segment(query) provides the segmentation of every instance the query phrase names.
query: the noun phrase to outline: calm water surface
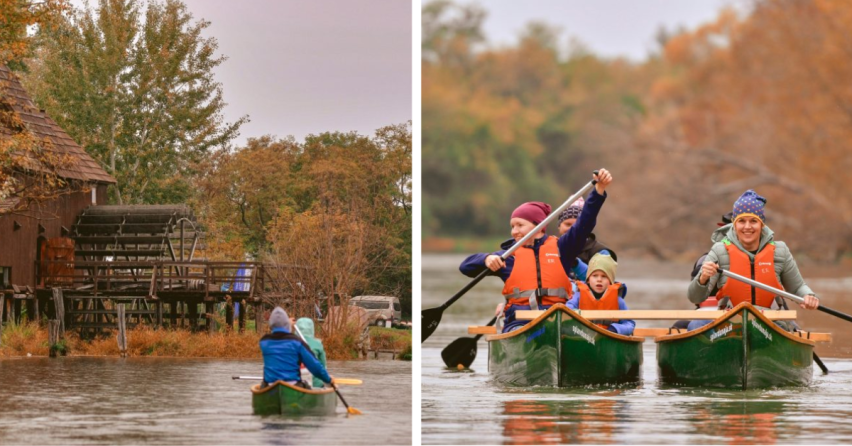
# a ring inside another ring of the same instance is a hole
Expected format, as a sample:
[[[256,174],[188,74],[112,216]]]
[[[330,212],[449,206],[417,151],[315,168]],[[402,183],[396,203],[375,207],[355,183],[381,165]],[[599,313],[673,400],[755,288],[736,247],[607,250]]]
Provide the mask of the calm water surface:
[[[345,444],[412,444],[411,362],[402,361],[329,361],[329,369],[335,376],[358,378],[364,381],[363,386],[342,386],[342,392],[348,403],[365,413],[360,416],[348,416],[341,403],[334,417],[285,418],[277,416],[260,417],[252,414],[249,386],[254,382],[232,380],[231,375],[261,375],[262,360],[215,360],[160,358],[132,358],[124,360],[113,358],[29,358],[16,360],[0,360],[0,411],[0,444]]]
[[[492,383],[487,371],[487,343],[481,339],[476,360],[469,371],[446,370],[440,356],[441,349],[458,337],[466,335],[467,326],[487,324],[500,298],[501,282],[495,278],[487,278],[444,313],[440,326],[422,347],[422,444],[559,444],[582,443],[605,444],[781,444],[852,443],[852,325],[823,313],[799,309],[799,321],[805,329],[835,334],[832,344],[818,344],[816,350],[831,372],[823,376],[816,366],[813,385],[808,388],[791,388],[744,392],[681,388],[662,388],[657,384],[656,346],[650,338],[644,345],[643,383],[637,387],[620,389],[509,388]],[[632,309],[692,309],[685,296],[691,265],[657,264],[622,261],[619,266],[619,279],[628,285],[627,305]],[[457,267],[464,256],[426,255],[423,259],[423,308],[435,307],[444,302],[469,281],[458,273]],[[852,285],[852,277],[813,278],[804,267],[805,280],[821,295],[822,304],[846,313],[852,313],[846,292]],[[664,327],[666,322],[638,321],[639,327]]]

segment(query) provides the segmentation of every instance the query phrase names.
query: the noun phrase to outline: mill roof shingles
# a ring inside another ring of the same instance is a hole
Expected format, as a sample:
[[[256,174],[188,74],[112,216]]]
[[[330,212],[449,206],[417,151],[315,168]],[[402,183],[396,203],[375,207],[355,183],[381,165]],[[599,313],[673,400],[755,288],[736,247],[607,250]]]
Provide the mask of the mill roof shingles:
[[[57,174],[63,178],[94,182],[116,184],[116,179],[110,175],[87,153],[54,121],[45,113],[37,108],[15,74],[10,71],[6,66],[0,65],[0,100],[11,108],[28,130],[40,140],[47,140],[51,142],[42,148],[60,155],[71,155],[75,161],[57,170]],[[8,137],[13,133],[13,129],[3,128],[0,131],[0,138]]]

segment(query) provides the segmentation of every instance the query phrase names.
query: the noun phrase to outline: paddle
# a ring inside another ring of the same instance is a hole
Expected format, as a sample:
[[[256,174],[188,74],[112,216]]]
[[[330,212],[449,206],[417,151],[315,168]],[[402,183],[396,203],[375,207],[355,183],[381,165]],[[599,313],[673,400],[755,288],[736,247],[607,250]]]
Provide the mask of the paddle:
[[[337,395],[346,408],[349,414],[358,415],[362,414],[362,412],[354,407],[350,407],[340,392],[333,379],[331,385]],[[302,334],[297,325],[293,324],[293,328],[305,344],[307,345],[307,341]],[[313,352],[310,353],[313,354]]]
[[[721,268],[719,268],[720,273],[725,276],[733,278],[750,285],[792,300],[798,303],[803,303],[804,299],[800,297],[753,280]],[[847,321],[852,322],[852,316],[839,312],[830,308],[819,305],[817,309]],[[828,369],[814,351],[813,358],[824,374],[829,374]]]
[[[468,369],[475,359],[477,351],[477,341],[484,335],[480,334],[474,337],[461,337],[455,340],[442,350],[441,355],[443,360],[447,367],[454,368],[460,365]],[[496,323],[497,315],[486,325],[490,326]]]
[[[424,342],[435,330],[439,324],[444,310],[445,310],[468,291],[481,281],[484,277],[493,272],[486,267],[481,273],[440,307],[423,310],[421,312],[421,322],[422,338],[421,342]],[[509,257],[519,248],[543,229],[551,222],[559,216],[562,211],[588,192],[598,181],[592,180],[576,193],[570,197],[561,205],[550,213],[550,215],[522,238],[502,254],[501,258],[505,260]],[[592,172],[597,175],[598,171]]]
[[[363,381],[359,379],[347,378],[334,378],[335,384],[352,385],[359,385],[363,384]],[[232,376],[232,379],[237,380],[263,380],[263,376]]]
[[[804,303],[804,299],[800,297],[782,290],[777,289],[759,282],[750,279],[735,273],[719,268],[720,274],[733,278],[750,285],[770,292],[782,297],[793,300],[798,303]],[[816,308],[821,311],[850,322],[852,322],[852,316],[846,314],[821,305]]]
[[[820,369],[822,370],[823,374],[827,374],[830,372],[829,371],[825,365],[816,353],[815,350],[812,354],[814,360]],[[789,309],[785,300],[781,299],[781,303],[784,309],[787,310]]]

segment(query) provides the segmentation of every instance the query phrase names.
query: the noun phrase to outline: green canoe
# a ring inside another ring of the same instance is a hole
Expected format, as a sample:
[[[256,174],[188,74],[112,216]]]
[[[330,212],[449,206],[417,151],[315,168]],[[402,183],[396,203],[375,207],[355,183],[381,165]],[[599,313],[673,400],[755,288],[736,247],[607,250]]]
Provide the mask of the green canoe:
[[[292,385],[282,381],[277,381],[261,390],[260,384],[252,386],[252,404],[255,415],[330,415],[335,413],[337,402],[337,396],[332,388],[328,388],[309,390]]]
[[[813,374],[812,366],[814,342],[786,331],[767,318],[757,309],[745,301],[732,309],[726,315],[699,329],[684,333],[656,337],[659,377],[662,384],[750,389],[782,386],[806,386],[810,384]]]
[[[640,368],[643,360],[642,347],[643,338],[618,335],[595,325],[563,305],[558,303],[521,328],[508,333],[489,336],[489,371],[497,382],[517,386],[546,386],[567,387],[637,383],[641,380]]]

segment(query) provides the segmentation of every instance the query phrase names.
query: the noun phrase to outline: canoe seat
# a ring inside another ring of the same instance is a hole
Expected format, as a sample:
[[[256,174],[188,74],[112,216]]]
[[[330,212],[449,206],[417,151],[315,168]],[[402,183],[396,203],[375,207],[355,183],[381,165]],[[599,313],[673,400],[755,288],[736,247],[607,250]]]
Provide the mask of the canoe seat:
[[[496,327],[492,326],[468,326],[468,334],[482,334],[486,335],[497,334]]]

